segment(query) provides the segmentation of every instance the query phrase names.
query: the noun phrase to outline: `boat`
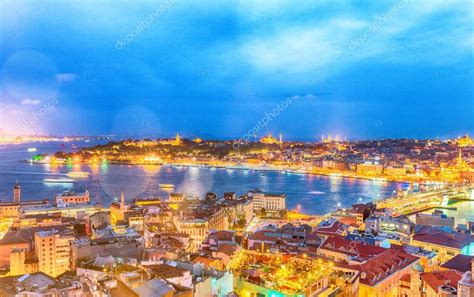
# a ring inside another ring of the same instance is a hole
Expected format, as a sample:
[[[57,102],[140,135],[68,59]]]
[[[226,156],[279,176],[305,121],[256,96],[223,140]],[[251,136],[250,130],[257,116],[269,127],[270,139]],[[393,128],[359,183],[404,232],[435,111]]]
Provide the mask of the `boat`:
[[[89,172],[79,171],[71,171],[73,172],[68,172],[67,175],[68,177],[73,178],[85,178],[89,177]]]
[[[43,181],[46,183],[73,183],[74,181],[73,179],[67,178],[45,178]]]
[[[31,147],[33,148],[29,148],[28,147],[27,152],[37,152],[37,148]]]
[[[237,170],[246,170],[250,169],[246,166],[242,165],[236,165],[234,166],[230,166],[226,167],[226,169]]]
[[[159,187],[162,188],[167,189],[174,188],[174,185],[172,184],[159,184]]]

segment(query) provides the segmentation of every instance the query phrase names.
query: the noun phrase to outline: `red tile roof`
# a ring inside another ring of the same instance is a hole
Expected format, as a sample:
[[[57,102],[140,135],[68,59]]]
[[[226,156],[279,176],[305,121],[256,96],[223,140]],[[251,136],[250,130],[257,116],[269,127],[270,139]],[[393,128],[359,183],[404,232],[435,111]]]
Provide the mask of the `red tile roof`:
[[[192,263],[202,263],[206,265],[207,266],[211,265],[213,263],[219,259],[206,257],[200,256],[198,256],[192,260]]]
[[[217,231],[209,235],[209,238],[212,238],[219,241],[233,241],[234,236],[234,232],[230,231],[223,230],[221,231]]]
[[[228,256],[232,256],[239,248],[236,246],[235,245],[223,244],[218,248],[218,252],[220,252],[226,254]]]
[[[444,285],[448,283],[453,287],[457,287],[457,285],[463,274],[455,270],[447,270],[445,271],[436,271],[424,273],[421,276],[422,280],[427,284],[438,294],[438,287]]]
[[[368,260],[362,264],[351,265],[343,263],[338,263],[337,267],[347,268],[359,271],[361,274],[360,283],[370,286],[374,286],[381,281],[386,279],[406,267],[414,264],[419,258],[399,251],[387,249],[384,252]]]
[[[474,236],[472,235],[453,231],[449,233],[438,230],[434,230],[430,232],[422,233],[413,235],[413,240],[443,246],[459,249],[461,249],[466,246],[473,242],[474,242]]]
[[[343,224],[336,220],[331,221],[333,222],[324,222],[319,225],[318,226],[315,230],[314,233],[320,235],[330,235],[328,236],[335,235],[343,235],[345,231],[349,228],[349,225]]]
[[[473,261],[474,260],[474,256],[471,256],[459,254],[454,257],[442,265],[441,267],[448,269],[453,269],[458,271],[464,273],[468,271],[471,271],[471,261]]]
[[[351,256],[361,256],[365,257],[378,255],[386,251],[387,249],[380,247],[361,242],[346,239],[342,237],[338,236],[334,236],[326,239],[323,243],[319,248],[320,249],[328,250],[344,254]]]

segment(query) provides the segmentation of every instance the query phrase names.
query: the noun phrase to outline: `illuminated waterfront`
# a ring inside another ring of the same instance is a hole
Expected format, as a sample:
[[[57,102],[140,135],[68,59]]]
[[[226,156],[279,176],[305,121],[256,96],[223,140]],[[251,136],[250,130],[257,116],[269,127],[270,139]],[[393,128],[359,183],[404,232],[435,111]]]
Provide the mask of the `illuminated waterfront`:
[[[26,144],[10,146],[0,151],[0,195],[1,199],[11,198],[11,190],[17,178],[22,186],[22,196],[26,199],[33,199],[52,198],[58,193],[71,188],[80,191],[89,189],[93,201],[99,201],[106,205],[113,201],[113,197],[118,197],[123,190],[127,198],[138,197],[167,197],[169,189],[160,188],[160,184],[173,184],[175,192],[184,192],[201,196],[210,190],[222,195],[224,191],[234,191],[239,195],[256,188],[270,192],[285,192],[288,197],[287,201],[289,210],[299,205],[302,212],[312,214],[324,214],[336,209],[339,202],[342,207],[347,207],[358,202],[367,202],[379,198],[390,196],[394,190],[406,187],[406,185],[387,182],[299,174],[271,171],[234,170],[218,168],[176,167],[108,165],[99,165],[93,166],[83,165],[59,166],[22,163],[17,160],[31,158],[32,154],[43,153],[50,153],[60,150],[70,150],[73,143],[68,143],[65,147],[58,143],[43,143],[41,144]],[[91,173],[87,179],[77,179],[73,187],[70,183],[43,183],[44,178],[67,178],[66,174],[71,171],[86,171]],[[39,150],[33,153],[26,151],[33,146]],[[89,143],[80,143],[79,146],[91,144]]]

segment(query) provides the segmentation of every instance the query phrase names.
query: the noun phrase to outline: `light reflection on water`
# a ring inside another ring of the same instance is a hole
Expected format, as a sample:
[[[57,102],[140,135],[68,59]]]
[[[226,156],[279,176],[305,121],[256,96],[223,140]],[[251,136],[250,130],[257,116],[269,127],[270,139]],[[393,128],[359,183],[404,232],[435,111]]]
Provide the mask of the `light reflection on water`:
[[[47,198],[51,199],[57,194],[71,187],[66,184],[43,184],[43,178],[51,177],[50,173],[65,174],[71,171],[86,171],[90,173],[89,178],[84,180],[78,180],[72,188],[78,191],[89,190],[93,200],[107,205],[124,192],[127,200],[137,197],[168,197],[167,189],[160,189],[159,184],[171,184],[175,185],[175,190],[202,196],[208,191],[214,191],[220,195],[225,191],[233,191],[241,195],[252,189],[258,188],[269,192],[283,192],[287,194],[287,206],[291,209],[300,204],[302,212],[313,214],[323,214],[336,209],[339,202],[343,208],[355,203],[371,201],[379,197],[389,197],[399,185],[394,183],[321,176],[295,174],[271,171],[260,172],[245,170],[232,170],[217,168],[177,167],[164,167],[152,165],[140,166],[110,165],[111,164],[62,166],[54,165],[35,165],[17,162],[32,156],[25,151],[32,144],[14,146],[14,153],[8,153],[8,160],[0,150],[0,199],[10,200],[12,195],[12,188],[17,178],[21,184],[23,199],[40,199]],[[38,153],[50,153],[61,149],[68,150],[55,143],[34,144],[38,149]],[[9,152],[12,148],[8,147],[2,152]]]

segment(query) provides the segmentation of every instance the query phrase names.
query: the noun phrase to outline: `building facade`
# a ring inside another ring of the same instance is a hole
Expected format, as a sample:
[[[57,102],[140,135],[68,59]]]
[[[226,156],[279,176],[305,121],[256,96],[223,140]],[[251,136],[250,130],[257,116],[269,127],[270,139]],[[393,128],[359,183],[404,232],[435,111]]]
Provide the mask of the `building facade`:
[[[59,275],[70,269],[71,257],[71,253],[70,242],[76,238],[71,234],[58,232],[54,230],[49,231],[41,231],[35,233],[35,254],[38,260],[39,271],[43,272],[54,277]]]

